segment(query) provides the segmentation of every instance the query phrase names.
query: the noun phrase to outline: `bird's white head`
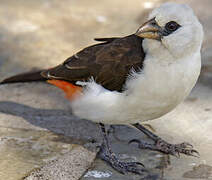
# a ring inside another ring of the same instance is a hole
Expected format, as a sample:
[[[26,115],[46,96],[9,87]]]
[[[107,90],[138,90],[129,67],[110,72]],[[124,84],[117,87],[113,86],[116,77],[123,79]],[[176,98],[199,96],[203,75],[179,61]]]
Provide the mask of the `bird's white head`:
[[[195,52],[200,51],[203,39],[203,30],[202,26],[190,7],[184,4],[168,3],[164,3],[159,7],[155,9],[150,13],[148,21],[145,23],[137,30],[136,35],[145,38],[144,43],[144,48],[146,51],[150,51],[149,53],[157,55],[162,52],[161,49],[166,50],[167,54],[176,58],[181,58],[190,55]]]

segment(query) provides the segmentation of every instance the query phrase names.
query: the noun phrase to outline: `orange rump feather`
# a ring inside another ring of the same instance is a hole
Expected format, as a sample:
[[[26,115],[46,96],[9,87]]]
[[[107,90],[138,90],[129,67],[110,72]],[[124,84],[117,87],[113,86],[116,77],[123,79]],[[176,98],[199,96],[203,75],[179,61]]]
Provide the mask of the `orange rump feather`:
[[[78,86],[72,84],[66,81],[60,80],[47,80],[47,82],[51,84],[56,86],[64,91],[66,95],[66,99],[67,98],[72,101],[73,100],[78,97],[82,94],[82,88]]]

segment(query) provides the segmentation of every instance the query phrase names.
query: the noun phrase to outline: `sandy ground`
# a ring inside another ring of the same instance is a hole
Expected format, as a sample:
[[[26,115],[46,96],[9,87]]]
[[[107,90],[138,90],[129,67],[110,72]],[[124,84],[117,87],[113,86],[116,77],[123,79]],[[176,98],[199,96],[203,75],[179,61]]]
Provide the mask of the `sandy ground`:
[[[149,11],[163,1],[156,0],[146,1],[136,0],[126,1],[118,0],[114,1],[110,0],[99,1],[95,0],[74,0],[60,1],[54,0],[36,1],[12,0],[8,1],[0,0],[0,80],[11,75],[37,68],[47,68],[60,63],[69,56],[88,45],[94,43],[93,38],[98,37],[123,36],[134,32],[144,21]],[[80,120],[72,116],[70,108],[61,91],[51,86],[41,83],[23,84],[9,85],[0,87],[0,151],[1,155],[0,168],[0,179],[21,179],[30,173],[33,169],[42,167],[56,159],[60,159],[73,150],[76,145],[85,144],[88,140],[99,136],[97,127],[91,122],[84,120]],[[184,141],[191,142],[201,154],[200,158],[185,157],[177,158],[171,156],[171,163],[167,168],[157,169],[157,165],[161,163],[160,155],[139,150],[135,147],[127,147],[128,137],[135,136],[136,132],[124,127],[117,127],[121,141],[113,140],[113,147],[115,151],[124,157],[123,159],[135,158],[145,163],[152,173],[151,179],[166,179],[170,180],[193,179],[212,179],[212,157],[211,153],[212,145],[212,98],[211,94],[212,84],[212,50],[212,1],[208,0],[197,1],[191,0],[181,0],[177,2],[185,2],[191,5],[204,27],[205,37],[202,52],[202,60],[203,66],[201,76],[197,85],[187,99],[172,112],[158,120],[150,122],[158,134],[168,141],[178,143]],[[82,180],[93,180],[100,174],[100,179],[118,179],[123,180],[140,179],[140,177],[131,175],[123,176],[115,172],[103,162],[97,159],[91,167],[93,156],[86,156],[91,159],[81,172],[81,176],[89,166],[88,174],[84,176]],[[122,133],[127,129],[128,134]]]

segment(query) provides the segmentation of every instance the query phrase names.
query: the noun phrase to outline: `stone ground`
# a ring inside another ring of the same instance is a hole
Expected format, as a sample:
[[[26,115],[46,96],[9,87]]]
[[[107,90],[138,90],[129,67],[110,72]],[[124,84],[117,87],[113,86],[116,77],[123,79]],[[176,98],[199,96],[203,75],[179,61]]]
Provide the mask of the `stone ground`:
[[[155,121],[150,122],[156,133],[171,142],[176,143],[187,141],[193,144],[200,153],[200,158],[186,157],[182,155],[181,158],[170,157],[154,152],[139,149],[134,145],[128,146],[127,141],[135,137],[147,138],[135,130],[125,126],[116,126],[114,136],[111,135],[112,147],[117,154],[124,160],[138,160],[144,163],[149,171],[149,175],[140,176],[132,175],[122,175],[116,172],[102,161],[95,157],[97,153],[86,150],[83,146],[88,147],[89,140],[94,138],[100,141],[99,131],[97,126],[91,122],[78,119],[71,114],[69,103],[63,96],[62,92],[56,88],[44,83],[29,83],[0,86],[0,179],[16,180],[21,179],[72,179],[91,180],[99,179],[106,180],[121,180],[162,179],[167,180],[212,179],[212,156],[211,152],[212,146],[212,74],[212,0],[197,1],[191,0],[179,0],[189,4],[193,7],[204,27],[205,37],[202,53],[203,68],[199,82],[185,102],[178,106],[174,111]],[[0,0],[0,80],[12,75],[37,68],[46,68],[56,65],[80,49],[90,44],[94,43],[93,38],[98,37],[121,36],[133,33],[141,24],[150,10],[164,1],[160,0],[143,1],[139,0],[124,1],[120,0],[88,0],[69,0],[63,1],[51,0],[18,0]]]

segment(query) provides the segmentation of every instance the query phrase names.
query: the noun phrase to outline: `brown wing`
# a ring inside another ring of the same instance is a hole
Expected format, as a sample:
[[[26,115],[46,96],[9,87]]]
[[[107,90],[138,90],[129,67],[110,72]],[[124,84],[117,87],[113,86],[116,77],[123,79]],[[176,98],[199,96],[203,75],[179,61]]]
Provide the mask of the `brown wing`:
[[[95,39],[99,41],[104,41],[103,43],[97,44],[86,48],[69,58],[62,64],[51,69],[45,71],[41,74],[46,78],[51,79],[59,79],[69,81],[73,83],[77,81],[86,81],[90,78],[93,77],[97,83],[110,90],[114,90],[121,91],[128,75],[131,69],[134,68],[136,71],[142,68],[143,63],[145,54],[144,54],[142,46],[142,38],[140,38],[135,35],[131,35],[126,37],[120,38],[107,38]]]

